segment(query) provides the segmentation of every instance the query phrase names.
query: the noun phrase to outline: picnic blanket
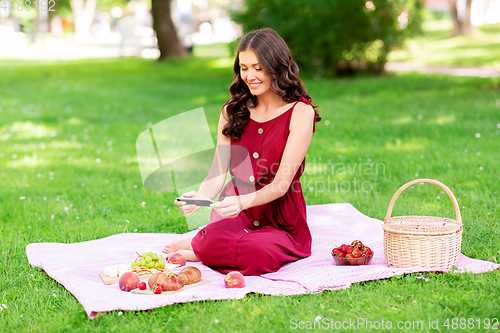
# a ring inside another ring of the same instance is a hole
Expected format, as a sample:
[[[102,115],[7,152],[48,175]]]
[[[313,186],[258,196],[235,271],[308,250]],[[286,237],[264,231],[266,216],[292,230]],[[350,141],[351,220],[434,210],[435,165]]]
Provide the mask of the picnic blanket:
[[[211,283],[188,289],[169,295],[140,295],[121,291],[117,284],[105,285],[99,276],[106,266],[114,264],[133,262],[137,256],[136,252],[152,251],[160,254],[165,244],[175,239],[195,235],[197,230],[181,234],[123,233],[96,240],[71,244],[55,243],[33,243],[28,245],[26,249],[29,264],[42,268],[47,274],[61,284],[78,299],[91,319],[101,312],[116,310],[144,310],[176,303],[205,300],[241,299],[248,293],[254,292],[270,295],[287,295],[317,293],[326,290],[347,289],[352,283],[387,278],[397,274],[428,271],[421,268],[390,268],[385,261],[383,251],[383,236],[382,221],[364,215],[349,203],[309,206],[307,207],[308,221],[313,239],[312,256],[283,266],[279,271],[258,276],[245,276],[245,288],[227,289],[224,285],[224,275],[200,263],[187,263],[199,268],[204,279],[209,279]],[[330,253],[333,247],[350,242],[355,239],[359,239],[372,248],[374,256],[369,266],[336,266]],[[456,266],[459,272],[481,273],[498,269],[500,265],[490,262],[468,258],[461,254]]]

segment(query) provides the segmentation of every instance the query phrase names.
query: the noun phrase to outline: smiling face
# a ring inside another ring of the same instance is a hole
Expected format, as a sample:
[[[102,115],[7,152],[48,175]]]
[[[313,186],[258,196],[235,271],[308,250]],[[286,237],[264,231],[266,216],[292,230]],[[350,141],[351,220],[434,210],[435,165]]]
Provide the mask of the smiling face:
[[[252,95],[261,95],[270,91],[271,78],[265,73],[254,52],[250,50],[240,51],[239,55],[240,75],[242,79],[248,86]]]

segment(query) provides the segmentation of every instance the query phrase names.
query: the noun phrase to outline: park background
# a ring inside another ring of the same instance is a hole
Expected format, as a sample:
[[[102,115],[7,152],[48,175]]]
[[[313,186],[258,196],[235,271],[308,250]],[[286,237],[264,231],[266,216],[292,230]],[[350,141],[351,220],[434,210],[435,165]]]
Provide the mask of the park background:
[[[172,203],[175,193],[150,193],[142,185],[136,157],[135,138],[151,124],[182,112],[204,106],[214,140],[221,106],[229,97],[235,40],[251,27],[266,24],[286,36],[303,70],[301,76],[322,116],[306,158],[307,166],[302,179],[307,205],[349,202],[365,215],[383,220],[392,194],[404,183],[417,178],[433,178],[448,185],[459,201],[464,225],[462,253],[470,257],[499,263],[500,228],[498,154],[500,131],[500,1],[349,1],[317,1],[313,7],[309,1],[126,1],[55,1],[55,12],[29,12],[25,10],[0,11],[0,243],[0,316],[4,331],[84,331],[133,330],[185,332],[216,331],[263,331],[278,332],[290,330],[290,319],[313,320],[317,317],[339,319],[362,317],[372,320],[419,320],[455,318],[478,319],[499,317],[500,276],[498,271],[481,274],[413,274],[356,284],[347,290],[286,297],[251,294],[240,300],[208,301],[179,304],[146,311],[109,312],[89,321],[80,303],[63,287],[26,261],[25,247],[34,242],[82,242],[125,232],[183,233],[189,230],[184,219]],[[439,188],[428,185],[411,187],[397,201],[393,214],[455,217],[451,202]],[[152,7],[156,2],[159,21],[176,28],[177,46],[171,48],[173,36],[166,39],[155,32]],[[373,19],[387,18],[385,34],[372,27]],[[348,8],[359,14],[350,26],[341,18]],[[286,22],[319,23],[294,34],[296,27]],[[322,20],[340,23],[329,30]],[[334,44],[345,48],[340,50],[328,49]],[[382,8],[388,9],[385,16],[378,16]],[[380,166],[365,173],[369,165]],[[354,185],[366,184],[364,190]]]

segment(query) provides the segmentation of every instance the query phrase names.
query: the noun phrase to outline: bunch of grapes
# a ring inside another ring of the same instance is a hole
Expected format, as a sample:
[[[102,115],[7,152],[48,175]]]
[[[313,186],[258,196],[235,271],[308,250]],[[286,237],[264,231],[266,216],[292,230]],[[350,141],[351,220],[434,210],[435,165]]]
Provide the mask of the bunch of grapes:
[[[165,258],[161,255],[151,252],[144,252],[143,254],[138,256],[138,257],[131,265],[132,269],[136,266],[148,268],[163,269],[165,268]]]

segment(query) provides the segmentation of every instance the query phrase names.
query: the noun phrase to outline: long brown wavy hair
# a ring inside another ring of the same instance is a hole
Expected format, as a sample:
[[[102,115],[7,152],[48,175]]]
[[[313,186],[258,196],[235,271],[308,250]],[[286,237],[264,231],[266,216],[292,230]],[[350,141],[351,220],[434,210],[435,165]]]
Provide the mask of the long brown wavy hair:
[[[312,102],[311,98],[308,94],[306,88],[299,78],[299,68],[295,61],[292,59],[290,51],[286,43],[276,31],[270,28],[265,28],[249,32],[243,37],[239,44],[233,67],[234,71],[234,80],[230,88],[230,92],[232,97],[226,104],[226,108],[228,119],[228,123],[223,127],[222,133],[233,140],[238,140],[244,131],[245,125],[249,122],[250,116],[249,107],[257,107],[257,97],[252,95],[247,85],[241,77],[240,73],[239,56],[240,52],[251,50],[256,54],[258,60],[264,71],[271,79],[270,88],[285,101],[289,103],[295,102],[303,97]],[[322,120],[316,109],[318,107],[311,104],[313,106],[316,116],[316,121]]]

